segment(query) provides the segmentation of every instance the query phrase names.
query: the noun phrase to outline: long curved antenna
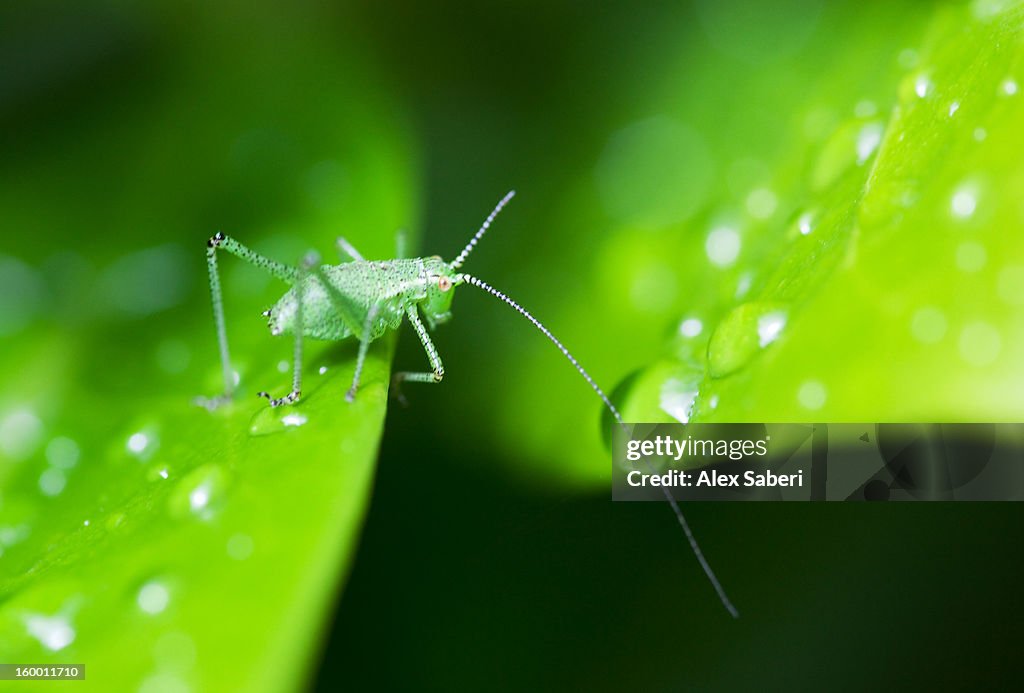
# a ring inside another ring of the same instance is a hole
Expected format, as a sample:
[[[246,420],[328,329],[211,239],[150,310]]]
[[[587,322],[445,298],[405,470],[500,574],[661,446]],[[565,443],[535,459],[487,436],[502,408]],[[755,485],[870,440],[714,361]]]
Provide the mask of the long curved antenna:
[[[459,269],[464,262],[479,240],[486,232],[496,216],[503,208],[515,195],[515,191],[511,190],[501,199],[494,209],[485,220],[480,228],[461,252],[450,265],[454,269]]]
[[[509,305],[531,323],[555,345],[576,369],[600,398],[618,423],[625,431],[626,425],[618,410],[600,387],[567,349],[545,326],[523,307],[505,294],[472,275],[461,273],[457,279],[468,283],[488,293]],[[674,514],[700,566],[716,592],[722,604],[734,619],[739,617],[738,611],[732,603],[704,555],[677,502],[665,486],[661,489]],[[486,229],[489,222],[514,193],[510,193],[498,206],[481,230],[460,257],[468,254],[476,240]]]

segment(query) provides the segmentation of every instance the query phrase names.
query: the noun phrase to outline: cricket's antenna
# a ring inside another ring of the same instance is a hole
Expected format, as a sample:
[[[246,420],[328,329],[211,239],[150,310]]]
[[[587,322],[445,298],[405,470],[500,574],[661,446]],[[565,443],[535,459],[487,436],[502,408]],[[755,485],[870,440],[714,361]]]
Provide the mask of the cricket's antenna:
[[[459,279],[480,289],[505,302],[529,321],[555,345],[576,369],[601,399],[621,427],[626,430],[626,425],[618,410],[600,387],[561,342],[538,320],[522,306],[505,294],[472,275],[461,273]],[[739,617],[738,611],[732,603],[704,555],[677,502],[666,487],[660,487],[703,571],[715,590],[722,604],[734,619]],[[510,192],[499,204],[481,229],[452,266],[457,267],[486,229],[493,218],[514,193]]]
[[[450,265],[454,269],[459,269],[464,262],[479,240],[486,232],[496,216],[503,208],[515,195],[515,191],[511,190],[501,199],[494,209],[485,220],[480,228],[461,252]]]
[[[458,278],[473,285],[496,297],[509,305],[529,321],[553,343],[571,363],[601,399],[619,424],[624,427],[625,423],[617,409],[608,397],[587,372],[561,342],[538,320],[524,308],[508,296],[475,277],[462,273]],[[504,199],[509,199],[512,193]]]

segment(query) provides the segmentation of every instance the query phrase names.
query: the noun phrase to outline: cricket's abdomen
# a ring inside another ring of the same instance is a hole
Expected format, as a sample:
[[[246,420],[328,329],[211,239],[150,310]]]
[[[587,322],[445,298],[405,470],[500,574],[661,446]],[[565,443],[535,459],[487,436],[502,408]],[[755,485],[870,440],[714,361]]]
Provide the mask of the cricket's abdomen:
[[[330,286],[330,290],[313,274],[303,281],[302,333],[304,337],[323,340],[340,341],[362,330],[371,307],[377,305],[377,314],[371,329],[371,339],[377,339],[389,329],[396,329],[400,326],[406,305],[422,299],[422,262],[418,260],[395,260],[383,262],[352,262],[339,265],[326,265],[321,268]],[[268,322],[273,335],[294,333],[297,317],[297,285],[291,288],[271,309]]]

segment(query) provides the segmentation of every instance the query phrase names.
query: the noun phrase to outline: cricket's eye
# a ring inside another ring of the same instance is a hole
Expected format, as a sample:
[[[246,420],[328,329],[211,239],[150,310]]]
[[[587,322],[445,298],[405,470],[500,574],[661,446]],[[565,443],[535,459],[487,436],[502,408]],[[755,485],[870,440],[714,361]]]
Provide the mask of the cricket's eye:
[[[438,286],[441,291],[446,292],[451,288],[452,284],[451,280],[445,276],[440,276],[438,280]]]

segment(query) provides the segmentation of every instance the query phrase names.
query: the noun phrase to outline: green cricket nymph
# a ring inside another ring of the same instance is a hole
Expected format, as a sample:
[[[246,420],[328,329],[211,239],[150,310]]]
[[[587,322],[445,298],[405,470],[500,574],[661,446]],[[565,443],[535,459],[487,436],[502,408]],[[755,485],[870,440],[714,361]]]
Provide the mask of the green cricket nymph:
[[[200,398],[197,404],[211,410],[231,400],[236,382],[230,364],[216,251],[223,249],[292,286],[272,308],[264,312],[272,335],[294,334],[293,380],[291,393],[276,399],[266,392],[258,392],[274,407],[293,404],[301,398],[302,348],[304,338],[337,341],[353,337],[360,341],[352,382],[345,399],[351,403],[357,391],[369,344],[390,330],[396,330],[406,318],[417,333],[431,366],[431,372],[396,372],[392,379],[392,392],[401,397],[397,390],[402,381],[437,383],[444,378],[444,365],[420,317],[421,313],[430,329],[450,319],[454,288],[467,283],[503,301],[528,320],[558,348],[599,397],[621,427],[626,425],[614,404],[569,351],[540,321],[510,297],[479,279],[459,270],[498,214],[515,194],[512,190],[497,205],[458,256],[450,263],[437,256],[405,259],[403,235],[399,234],[396,260],[368,261],[344,238],[337,238],[338,251],[349,260],[336,265],[323,265],[316,253],[308,253],[296,268],[265,258],[220,231],[208,240],[207,257],[212,300],[224,380],[224,392],[215,399]],[[677,503],[666,490],[666,497],[700,564],[725,607],[734,617],[738,615],[703,555]]]

